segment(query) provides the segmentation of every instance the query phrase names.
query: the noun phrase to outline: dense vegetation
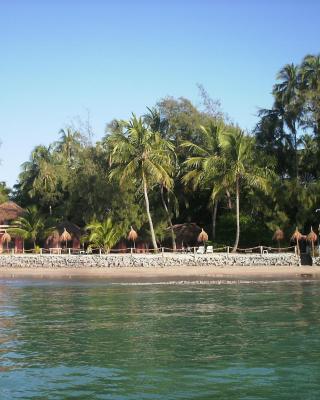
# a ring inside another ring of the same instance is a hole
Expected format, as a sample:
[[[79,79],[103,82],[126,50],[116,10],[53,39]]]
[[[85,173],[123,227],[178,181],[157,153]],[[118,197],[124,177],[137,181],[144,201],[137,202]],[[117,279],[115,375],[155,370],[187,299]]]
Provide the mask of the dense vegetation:
[[[139,236],[155,247],[165,238],[175,248],[175,241],[172,226],[178,222],[195,222],[206,230],[215,244],[248,246],[271,243],[273,233],[278,226],[285,231],[287,241],[296,226],[307,232],[319,223],[315,210],[320,204],[320,57],[308,55],[299,65],[286,65],[280,71],[273,89],[274,102],[271,109],[259,111],[259,121],[252,133],[245,133],[222,113],[217,102],[213,101],[201,86],[202,107],[197,108],[187,99],[164,98],[140,117],[133,114],[127,121],[114,120],[107,125],[105,137],[94,145],[83,131],[69,128],[60,132],[60,138],[48,147],[38,146],[33,150],[29,160],[23,164],[18,184],[13,188],[12,198],[25,208],[36,204],[42,215],[62,220],[70,220],[81,226],[89,226],[96,241],[100,240],[93,228],[100,232],[106,230],[111,237],[126,236],[131,225],[139,232]],[[8,193],[3,183],[0,188],[0,200],[4,200]],[[110,220],[117,229],[110,233]]]

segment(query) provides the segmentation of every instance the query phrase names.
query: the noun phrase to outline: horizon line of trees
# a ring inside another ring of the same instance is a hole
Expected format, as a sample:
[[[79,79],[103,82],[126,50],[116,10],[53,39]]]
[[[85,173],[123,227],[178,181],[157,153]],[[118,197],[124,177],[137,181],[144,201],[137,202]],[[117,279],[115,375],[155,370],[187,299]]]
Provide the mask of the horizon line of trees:
[[[307,55],[299,65],[287,64],[280,71],[272,91],[274,102],[271,109],[259,111],[259,120],[252,133],[246,133],[223,114],[217,101],[212,100],[203,87],[199,86],[202,103],[201,109],[197,108],[187,99],[169,97],[161,100],[144,115],[139,117],[134,114],[127,121],[113,120],[107,125],[105,136],[95,144],[83,131],[69,127],[61,131],[59,140],[48,146],[35,146],[29,160],[23,164],[19,179],[10,197],[24,207],[36,204],[41,214],[53,218],[72,221],[81,226],[100,226],[100,231],[115,230],[124,238],[133,225],[143,240],[150,241],[155,250],[165,238],[175,249],[174,223],[196,222],[208,232],[211,240],[218,245],[232,245],[234,252],[238,246],[271,244],[274,231],[280,227],[288,238],[296,226],[308,232],[313,225],[315,231],[319,222],[315,210],[320,204],[320,56]],[[3,184],[0,191],[1,200],[7,196],[6,188]]]

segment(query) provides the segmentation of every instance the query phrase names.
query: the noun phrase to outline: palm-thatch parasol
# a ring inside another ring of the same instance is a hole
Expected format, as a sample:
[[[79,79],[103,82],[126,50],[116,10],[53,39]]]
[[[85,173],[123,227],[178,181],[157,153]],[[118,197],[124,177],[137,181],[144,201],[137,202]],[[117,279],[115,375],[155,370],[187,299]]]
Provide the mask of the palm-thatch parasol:
[[[56,229],[52,231],[46,240],[46,244],[50,244],[51,241],[56,241],[57,243],[60,239],[60,236],[58,230],[57,231]]]
[[[134,230],[132,226],[131,227],[131,228],[128,235],[128,240],[133,241],[134,247],[135,249],[135,242],[138,237],[138,235],[136,231]]]
[[[296,229],[291,238],[292,241],[296,241],[297,245],[298,255],[300,255],[300,251],[299,242],[302,238],[303,236],[299,231],[297,226]]]
[[[203,242],[204,245],[207,240],[208,242],[208,234],[202,229],[199,235],[198,236],[197,240],[199,241],[197,242]]]
[[[276,241],[277,241],[278,245],[278,251],[280,251],[280,241],[284,239],[284,232],[279,228],[278,227],[274,234],[272,239]]]
[[[307,236],[307,239],[310,243],[311,241],[312,250],[312,254],[314,258],[314,244],[317,240],[317,236],[315,232],[313,231],[312,226],[310,232]]]
[[[2,243],[6,242],[7,246],[5,247],[7,247],[7,251],[9,250],[8,247],[9,242],[11,242],[11,237],[9,233],[8,234],[6,230],[1,239]]]
[[[67,249],[67,241],[70,241],[71,240],[71,236],[69,232],[68,232],[65,227],[64,230],[60,237],[60,241],[65,241],[65,246]]]

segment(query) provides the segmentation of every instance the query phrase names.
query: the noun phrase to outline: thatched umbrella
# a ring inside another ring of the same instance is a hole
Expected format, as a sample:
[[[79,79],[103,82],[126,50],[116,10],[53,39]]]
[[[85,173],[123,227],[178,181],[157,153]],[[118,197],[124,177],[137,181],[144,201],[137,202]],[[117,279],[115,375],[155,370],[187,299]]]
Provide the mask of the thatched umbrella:
[[[65,245],[66,245],[65,247],[67,248],[67,241],[70,241],[71,240],[71,236],[69,232],[68,232],[65,227],[64,230],[60,237],[60,241],[65,241]]]
[[[300,254],[299,242],[302,238],[303,236],[299,231],[297,226],[296,229],[291,238],[292,241],[296,241],[298,253],[299,256]]]
[[[279,227],[275,232],[272,239],[276,241],[277,241],[278,245],[278,251],[280,251],[280,241],[284,239],[284,233]]]
[[[2,243],[6,242],[7,252],[9,249],[8,247],[9,243],[10,241],[11,243],[11,237],[9,233],[8,234],[6,230],[1,239]]]
[[[208,242],[208,234],[202,229],[199,235],[198,236],[197,240],[199,241],[197,242],[203,242],[204,245],[207,240]]]
[[[307,239],[310,243],[311,241],[312,250],[312,254],[314,258],[314,244],[317,240],[317,236],[315,232],[313,231],[312,226],[310,232],[307,236]]]
[[[128,240],[133,241],[134,245],[134,250],[135,248],[135,242],[138,237],[138,235],[136,231],[134,230],[132,226],[131,227],[131,228],[128,235]]]

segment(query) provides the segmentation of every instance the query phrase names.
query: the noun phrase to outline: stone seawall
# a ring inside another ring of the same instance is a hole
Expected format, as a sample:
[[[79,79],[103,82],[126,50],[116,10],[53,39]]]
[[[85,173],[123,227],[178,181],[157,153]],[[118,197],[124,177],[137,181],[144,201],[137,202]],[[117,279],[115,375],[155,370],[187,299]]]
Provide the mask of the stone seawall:
[[[0,268],[94,268],[151,267],[190,266],[289,266],[295,266],[300,265],[300,259],[293,254],[284,253],[272,254],[248,254],[244,255],[240,254],[206,254],[202,255],[184,254],[136,254],[132,255],[128,254],[88,255],[0,255]]]
[[[320,266],[320,257],[312,257],[312,262],[313,266]]]

